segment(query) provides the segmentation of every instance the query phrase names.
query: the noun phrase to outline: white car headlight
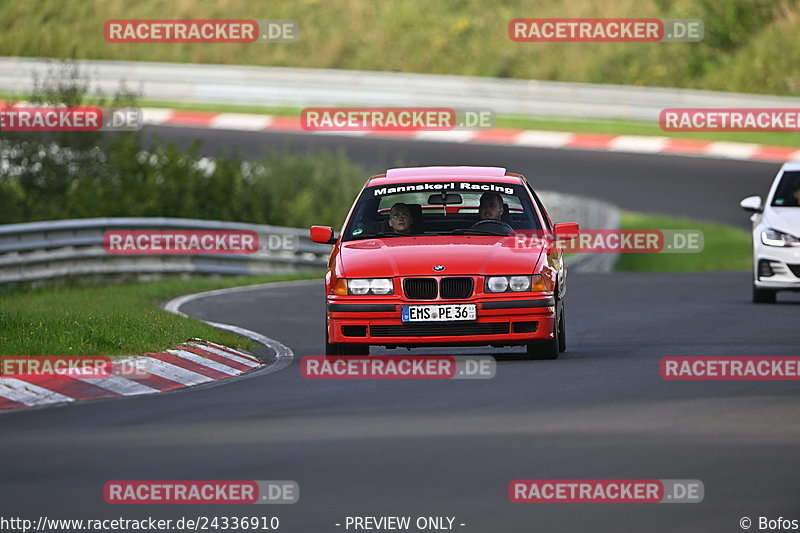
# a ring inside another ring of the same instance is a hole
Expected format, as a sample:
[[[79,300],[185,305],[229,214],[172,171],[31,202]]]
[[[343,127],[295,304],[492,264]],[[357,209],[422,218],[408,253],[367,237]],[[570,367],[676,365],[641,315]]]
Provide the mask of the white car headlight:
[[[510,290],[515,292],[528,291],[531,285],[531,280],[530,276],[511,276],[509,279],[509,286]]]
[[[800,239],[792,235],[769,228],[761,232],[761,240],[764,245],[779,247],[791,247],[800,246]]]
[[[393,294],[393,286],[392,279],[388,278],[368,278],[364,279],[347,279],[348,294],[353,295],[364,295],[368,294],[383,295]]]
[[[533,276],[525,275],[501,276],[487,277],[485,283],[485,291],[488,293],[513,292],[531,292],[552,290],[548,283],[548,279],[543,276],[538,274]]]
[[[347,279],[348,286],[348,290],[349,294],[354,295],[364,295],[368,293],[370,288],[370,279]]]
[[[487,277],[486,284],[487,292],[505,292],[508,288],[509,285],[508,278],[504,276],[495,276],[493,277]]]
[[[391,294],[393,290],[392,280],[385,278],[379,278],[370,280],[370,289],[373,294],[380,295],[384,295]]]

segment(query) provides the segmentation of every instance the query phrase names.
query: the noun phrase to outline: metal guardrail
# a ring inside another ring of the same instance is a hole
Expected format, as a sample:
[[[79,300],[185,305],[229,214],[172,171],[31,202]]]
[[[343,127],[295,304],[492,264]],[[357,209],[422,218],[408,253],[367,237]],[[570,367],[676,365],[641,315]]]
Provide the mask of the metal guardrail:
[[[546,191],[538,194],[554,223],[567,222],[578,222],[582,229],[603,230],[620,229],[621,215],[619,208],[607,202],[580,196]],[[619,257],[618,253],[575,253],[567,256],[565,262],[570,270],[580,272],[611,272]]]
[[[331,105],[380,106],[429,106],[489,108],[497,113],[543,117],[620,119],[656,121],[662,108],[742,107],[747,108],[800,108],[800,98],[683,89],[487,78],[461,76],[381,72],[198,64],[82,60],[78,63],[89,75],[92,85],[112,95],[124,79],[132,89],[140,90],[144,99],[172,102],[302,107]],[[0,90],[24,95],[32,89],[34,72],[46,75],[50,59],[5,57],[0,59]]]
[[[164,274],[210,274],[243,275],[284,273],[324,269],[331,246],[310,242],[308,230],[287,227],[177,218],[93,218],[0,225],[0,283],[34,282],[64,278],[83,278],[128,277],[138,279],[156,278]],[[268,243],[270,236],[286,237],[291,244],[290,249],[269,249],[268,245],[251,254],[141,255],[109,254],[103,247],[103,235],[110,230],[236,230],[257,232],[261,243]]]
[[[68,278],[92,279],[117,278],[152,279],[167,274],[245,275],[286,273],[324,269],[331,249],[329,245],[311,242],[307,229],[206,220],[158,217],[154,218],[92,218],[0,225],[0,284],[38,282]],[[262,246],[257,252],[249,254],[161,254],[135,255],[108,253],[103,246],[104,233],[110,230],[161,230],[254,231],[262,244],[270,242],[270,237],[291,240],[291,246]],[[583,228],[610,229],[618,227],[619,211],[613,205],[582,197],[545,192],[540,195],[554,221],[577,221]],[[609,271],[617,257],[613,254],[579,254],[568,258],[568,266],[577,271]]]

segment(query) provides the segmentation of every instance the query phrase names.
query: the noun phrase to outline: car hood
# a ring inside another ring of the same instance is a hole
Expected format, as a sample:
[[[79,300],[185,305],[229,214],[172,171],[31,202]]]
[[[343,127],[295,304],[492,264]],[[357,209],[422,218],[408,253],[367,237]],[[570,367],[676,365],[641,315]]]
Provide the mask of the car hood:
[[[767,226],[776,230],[800,237],[800,207],[771,207],[765,214],[763,221]]]
[[[542,245],[525,243],[525,246],[516,246],[515,237],[471,236],[449,236],[445,237],[397,237],[385,239],[373,239],[344,242],[340,248],[339,260],[343,270],[342,277],[386,277],[432,275],[489,275],[534,273],[542,253]],[[443,271],[433,271],[435,265],[445,266]]]

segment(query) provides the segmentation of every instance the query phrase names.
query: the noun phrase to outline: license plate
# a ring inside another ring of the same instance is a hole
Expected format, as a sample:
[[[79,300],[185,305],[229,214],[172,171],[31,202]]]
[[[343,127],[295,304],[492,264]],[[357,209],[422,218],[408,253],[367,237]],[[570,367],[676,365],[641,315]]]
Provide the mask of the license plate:
[[[476,304],[439,304],[437,305],[420,305],[402,306],[401,311],[401,318],[402,322],[425,322],[448,321],[465,321],[476,320]]]

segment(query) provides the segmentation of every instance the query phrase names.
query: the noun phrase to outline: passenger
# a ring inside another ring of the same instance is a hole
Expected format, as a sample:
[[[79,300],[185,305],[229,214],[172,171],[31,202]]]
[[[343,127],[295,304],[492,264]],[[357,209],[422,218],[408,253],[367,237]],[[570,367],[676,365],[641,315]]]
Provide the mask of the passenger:
[[[389,225],[395,233],[399,233],[408,234],[412,233],[413,221],[410,208],[404,203],[395,203],[390,210]]]

